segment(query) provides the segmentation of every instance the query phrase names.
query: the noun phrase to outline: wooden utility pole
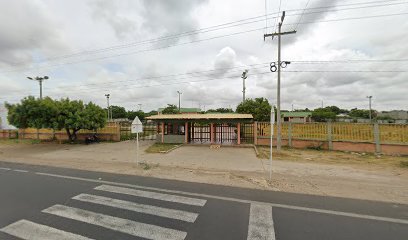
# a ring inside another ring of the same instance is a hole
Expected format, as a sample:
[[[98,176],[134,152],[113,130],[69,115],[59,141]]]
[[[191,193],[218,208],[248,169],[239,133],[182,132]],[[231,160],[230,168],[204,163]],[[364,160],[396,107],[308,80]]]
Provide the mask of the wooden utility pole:
[[[280,85],[281,67],[287,67],[285,66],[291,62],[283,61],[282,63],[281,58],[281,35],[293,34],[296,33],[296,30],[285,32],[281,32],[282,23],[283,23],[285,16],[285,11],[283,11],[281,18],[281,20],[278,25],[278,32],[277,32],[270,34],[264,34],[264,39],[265,41],[266,37],[271,37],[278,36],[278,57],[277,70],[278,74],[277,85],[277,151],[279,152],[281,149],[281,114],[280,109],[281,111],[280,104]],[[272,64],[271,66],[271,72],[272,70]]]

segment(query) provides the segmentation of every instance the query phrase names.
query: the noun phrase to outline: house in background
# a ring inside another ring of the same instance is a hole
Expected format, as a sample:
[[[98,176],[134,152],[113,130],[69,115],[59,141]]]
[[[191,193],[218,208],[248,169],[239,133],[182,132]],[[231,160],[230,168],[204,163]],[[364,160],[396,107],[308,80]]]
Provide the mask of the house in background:
[[[197,114],[201,113],[201,109],[199,108],[180,108],[180,113],[183,114]],[[158,111],[158,115],[161,115],[163,110],[165,109],[163,108],[159,108]]]
[[[312,112],[281,112],[282,118],[282,122],[286,122],[301,123],[311,122],[312,121],[311,116],[312,118]]]

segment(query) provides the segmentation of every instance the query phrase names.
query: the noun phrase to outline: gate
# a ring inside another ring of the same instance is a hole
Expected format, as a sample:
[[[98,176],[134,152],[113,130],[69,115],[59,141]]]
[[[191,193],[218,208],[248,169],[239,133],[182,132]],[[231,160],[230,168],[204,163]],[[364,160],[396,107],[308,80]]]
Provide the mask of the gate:
[[[189,142],[195,144],[209,144],[211,141],[211,129],[209,125],[210,124],[190,123],[189,126]]]
[[[228,124],[222,123],[224,124],[215,124],[215,143],[220,144],[229,144],[227,145],[237,144],[237,125],[235,124]]]
[[[254,124],[252,123],[242,123],[240,129],[241,127],[240,135],[241,143],[249,144],[253,144],[254,142]]]

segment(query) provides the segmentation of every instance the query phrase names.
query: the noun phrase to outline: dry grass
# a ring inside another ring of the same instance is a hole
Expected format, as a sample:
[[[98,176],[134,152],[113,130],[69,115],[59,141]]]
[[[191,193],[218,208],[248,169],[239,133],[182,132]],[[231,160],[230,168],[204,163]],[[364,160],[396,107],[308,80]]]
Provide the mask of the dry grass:
[[[279,153],[276,152],[276,147],[273,150],[273,155],[274,159],[279,160],[284,160],[300,162],[311,162],[332,164],[351,165],[349,164],[358,165],[366,165],[384,167],[401,167],[408,168],[408,157],[377,155],[366,153],[343,152],[337,151],[314,150],[310,149],[297,149],[283,148],[281,152]],[[258,151],[259,153],[258,157],[264,159],[268,159],[270,155],[269,147],[258,147]]]
[[[163,153],[168,151],[175,147],[179,146],[179,144],[171,144],[159,143],[155,143],[145,150],[145,152],[150,153]]]

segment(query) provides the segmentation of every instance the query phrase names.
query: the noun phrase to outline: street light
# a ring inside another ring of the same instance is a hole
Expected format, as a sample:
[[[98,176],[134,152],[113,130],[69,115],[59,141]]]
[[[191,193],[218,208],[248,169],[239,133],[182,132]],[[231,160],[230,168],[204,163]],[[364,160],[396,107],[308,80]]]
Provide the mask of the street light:
[[[248,69],[246,69],[242,74],[241,78],[243,79],[243,92],[242,90],[243,94],[243,100],[242,102],[246,101],[245,100],[245,93],[246,89],[245,84],[245,80],[246,80],[248,76],[247,77],[248,71]]]
[[[183,92],[177,91],[179,98],[179,114],[180,112],[180,102],[181,104],[180,96],[182,93]]]
[[[369,114],[370,124],[372,121],[371,108],[371,104],[372,96],[367,96],[367,97],[369,100]]]
[[[110,116],[110,107],[109,102],[110,94],[105,94],[105,96],[107,99],[107,117],[108,121],[111,119],[109,118],[113,116]]]
[[[40,86],[40,98],[42,101],[42,83],[45,79],[46,80],[50,78],[48,76],[40,77],[36,76],[38,77],[32,78],[34,77],[27,77],[29,80],[38,81]]]

